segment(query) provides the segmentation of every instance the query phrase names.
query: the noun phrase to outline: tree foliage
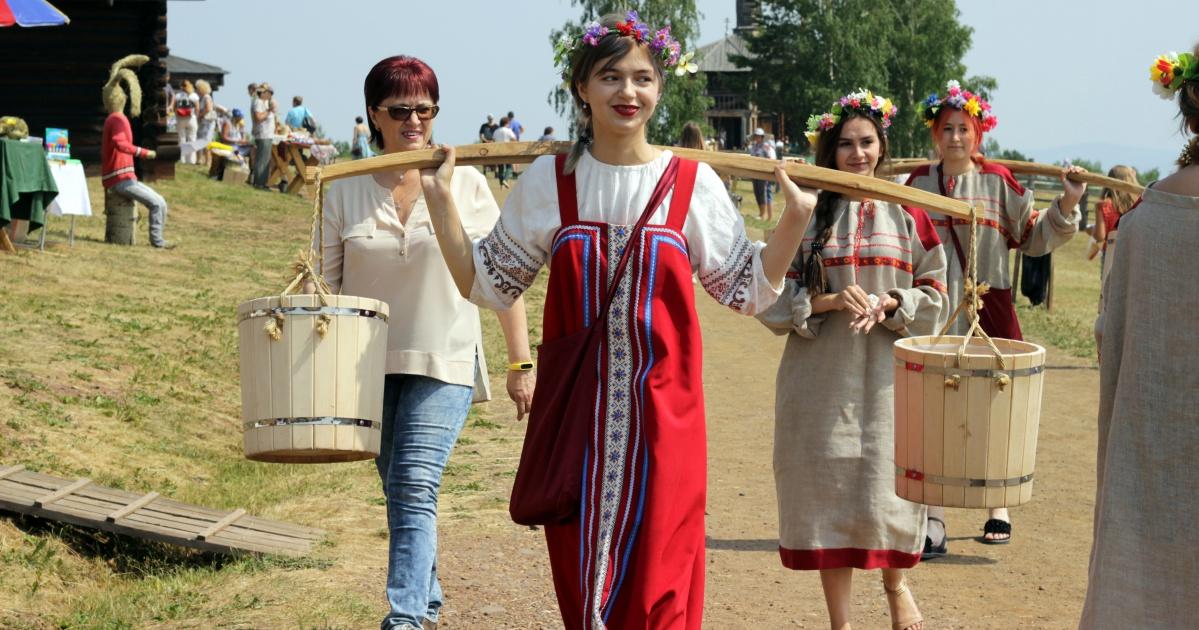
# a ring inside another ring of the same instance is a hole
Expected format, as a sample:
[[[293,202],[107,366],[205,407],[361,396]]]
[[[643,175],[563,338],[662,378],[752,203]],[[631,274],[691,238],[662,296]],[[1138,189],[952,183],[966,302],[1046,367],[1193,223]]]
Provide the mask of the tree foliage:
[[[956,78],[973,91],[987,95],[998,86],[991,77],[964,78],[966,69],[961,60],[971,44],[972,29],[958,21],[959,13],[953,0],[769,0],[764,2],[759,30],[745,38],[753,58],[738,58],[733,61],[751,69],[750,96],[762,111],[785,114],[786,136],[801,137],[808,115],[827,111],[835,99],[856,88],[866,88],[890,98],[900,110],[888,134],[893,156],[923,155],[932,144],[919,105],[931,92],[943,92],[947,80]]]
[[[642,20],[656,30],[669,23],[674,38],[678,40],[685,52],[695,50],[698,32],[699,16],[694,0],[571,0],[571,4],[582,9],[581,18],[551,32],[550,39],[551,46],[567,31],[580,31],[588,23],[610,13],[624,13],[630,10],[636,10]],[[648,123],[647,134],[650,142],[658,144],[672,144],[677,141],[685,124],[690,120],[706,126],[706,112],[712,100],[705,96],[706,80],[702,72],[682,78],[668,75],[654,118]],[[574,106],[569,91],[559,84],[550,94],[548,99],[559,114],[569,113],[573,122]],[[572,124],[571,136],[576,135]]]

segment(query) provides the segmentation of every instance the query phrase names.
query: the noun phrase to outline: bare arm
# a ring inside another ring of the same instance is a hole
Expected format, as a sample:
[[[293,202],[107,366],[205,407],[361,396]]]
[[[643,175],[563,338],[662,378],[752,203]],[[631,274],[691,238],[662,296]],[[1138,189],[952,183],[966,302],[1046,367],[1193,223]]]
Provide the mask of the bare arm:
[[[442,145],[438,148],[445,150],[445,161],[436,169],[424,169],[421,173],[421,182],[427,205],[441,252],[457,288],[463,297],[469,299],[475,276],[475,269],[472,244],[463,226],[462,221],[451,192],[451,182],[456,159],[453,146]]]
[[[529,342],[526,312],[523,298],[518,298],[507,311],[495,311],[506,341],[508,364],[531,362],[531,353]],[[535,383],[535,374],[533,370],[516,370],[508,369],[507,374],[507,388],[509,396],[516,405],[518,422],[530,410]]]
[[[763,271],[772,286],[777,287],[782,283],[789,268],[799,249],[816,201],[816,195],[812,192],[803,190],[787,177],[783,165],[779,164],[775,170],[776,178],[785,193],[786,206],[773,233],[761,255]]]

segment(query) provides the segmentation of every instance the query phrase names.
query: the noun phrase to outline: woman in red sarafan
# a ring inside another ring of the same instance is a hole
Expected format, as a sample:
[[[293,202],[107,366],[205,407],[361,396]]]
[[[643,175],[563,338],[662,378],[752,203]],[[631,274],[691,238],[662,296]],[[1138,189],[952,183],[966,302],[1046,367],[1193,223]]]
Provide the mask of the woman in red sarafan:
[[[708,294],[740,313],[755,314],[775,301],[816,199],[794,187],[770,245],[749,241],[741,217],[715,172],[709,166],[681,160],[648,144],[645,129],[660,96],[666,67],[689,68],[666,28],[654,33],[632,14],[606,17],[558,48],[580,117],[580,140],[568,157],[540,157],[522,176],[508,199],[493,233],[474,243],[467,241],[447,194],[435,228],[443,253],[461,291],[479,304],[502,309],[531,285],[544,265],[551,266],[542,333],[546,343],[581,330],[595,320],[612,281],[618,282],[602,340],[593,427],[584,458],[584,491],[577,519],[544,527],[557,596],[566,628],[701,628],[703,603],[706,452],[700,330],[693,302],[693,271]],[[453,151],[449,147],[445,166],[424,176],[430,208],[452,173]],[[631,231],[663,177],[671,188],[638,235]],[[625,248],[633,248],[625,275],[613,279],[614,268]],[[541,383],[562,375],[540,374]]]

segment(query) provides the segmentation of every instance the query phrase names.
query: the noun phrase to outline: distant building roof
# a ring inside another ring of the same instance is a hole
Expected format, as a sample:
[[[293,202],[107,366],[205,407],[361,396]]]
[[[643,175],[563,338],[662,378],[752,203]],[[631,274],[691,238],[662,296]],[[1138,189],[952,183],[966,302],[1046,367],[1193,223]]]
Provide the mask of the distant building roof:
[[[753,59],[754,55],[749,50],[746,42],[739,34],[734,33],[714,42],[700,47],[696,55],[699,59],[699,70],[706,73],[715,72],[749,72],[748,68],[738,67],[730,58],[733,54]]]
[[[173,55],[169,55],[165,60],[168,71],[172,74],[217,74],[224,75],[229,73],[219,67],[180,57]]]

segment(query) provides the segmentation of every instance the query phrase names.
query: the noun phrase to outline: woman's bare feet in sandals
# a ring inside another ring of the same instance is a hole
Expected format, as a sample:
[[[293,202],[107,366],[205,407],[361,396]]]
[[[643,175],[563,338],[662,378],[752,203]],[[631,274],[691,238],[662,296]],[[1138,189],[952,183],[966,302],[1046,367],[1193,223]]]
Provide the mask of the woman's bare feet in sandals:
[[[923,618],[912,594],[908,588],[905,580],[901,580],[896,588],[891,588],[884,581],[884,585],[892,623],[892,630],[923,630]]]

